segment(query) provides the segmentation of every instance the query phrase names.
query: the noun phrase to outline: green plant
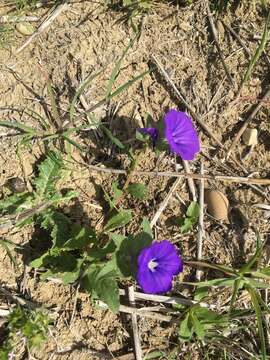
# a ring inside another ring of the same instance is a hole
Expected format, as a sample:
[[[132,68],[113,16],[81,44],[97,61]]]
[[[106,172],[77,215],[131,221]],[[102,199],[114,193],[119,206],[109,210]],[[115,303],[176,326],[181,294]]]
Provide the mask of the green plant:
[[[180,228],[182,233],[183,233],[187,232],[193,228],[193,227],[198,221],[200,210],[199,204],[196,202],[191,202],[187,210],[184,218],[182,219]]]
[[[0,349],[0,360],[8,360],[10,354],[16,355],[18,348],[19,350],[22,346],[29,354],[31,349],[36,347],[40,347],[42,343],[46,340],[50,321],[48,315],[40,310],[32,311],[23,308],[18,306],[12,310],[7,319],[7,328],[8,334],[6,339]]]
[[[26,191],[22,193],[17,193],[7,196],[0,201],[0,210],[1,220],[0,225],[4,226],[4,224],[13,224],[17,226],[21,226],[34,220],[34,217],[43,212],[50,211],[51,208],[55,208],[60,204],[77,196],[77,193],[73,191],[69,191],[63,194],[57,189],[57,183],[64,175],[65,170],[62,157],[58,154],[54,152],[49,152],[46,159],[39,165],[39,173],[38,177],[34,179],[32,184],[33,190],[32,192]]]
[[[200,261],[195,262],[193,261],[188,262],[189,265],[203,267],[222,272],[225,276],[225,277],[193,283],[192,284],[200,288],[203,288],[203,292],[205,295],[210,287],[216,287],[220,288],[229,287],[232,289],[232,294],[229,309],[227,315],[231,322],[237,312],[234,308],[240,291],[246,291],[249,295],[254,314],[257,320],[258,333],[260,341],[260,356],[263,360],[267,359],[266,343],[265,338],[265,329],[267,326],[264,321],[264,314],[269,313],[269,309],[267,305],[264,301],[261,295],[261,290],[265,289],[269,289],[270,271],[269,267],[264,267],[260,266],[260,261],[262,256],[263,248],[259,235],[257,237],[257,246],[255,254],[250,258],[251,259],[238,270],[228,266],[213,264]],[[182,326],[182,330],[180,332],[185,338],[188,334],[192,335],[194,333],[199,337],[204,334],[202,326],[199,325],[197,320],[198,316],[193,317],[193,311],[191,308],[185,318],[185,322]],[[205,317],[210,319],[210,314]]]

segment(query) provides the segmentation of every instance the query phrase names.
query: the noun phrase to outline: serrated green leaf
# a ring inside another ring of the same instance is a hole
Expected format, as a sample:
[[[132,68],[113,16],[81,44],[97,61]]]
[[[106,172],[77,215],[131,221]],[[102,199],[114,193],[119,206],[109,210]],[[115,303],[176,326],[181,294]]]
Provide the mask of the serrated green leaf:
[[[146,198],[147,194],[147,187],[143,184],[137,183],[133,183],[128,186],[127,191],[128,193],[137,199],[142,200]]]
[[[131,210],[120,210],[117,214],[112,216],[108,221],[104,228],[104,231],[107,232],[112,231],[116,229],[124,226],[128,224],[132,219],[132,214]]]
[[[8,196],[3,199],[0,200],[0,211],[2,215],[6,214],[19,213],[24,210],[26,209],[26,202],[27,204],[33,200],[32,196],[28,193],[18,193],[20,194],[15,194]]]
[[[36,191],[36,196],[40,199],[49,199],[56,191],[56,184],[57,180],[61,177],[61,170],[63,166],[62,158],[57,154],[53,152],[50,152],[45,160],[43,161],[39,167],[39,175],[37,179],[35,179],[34,183]]]

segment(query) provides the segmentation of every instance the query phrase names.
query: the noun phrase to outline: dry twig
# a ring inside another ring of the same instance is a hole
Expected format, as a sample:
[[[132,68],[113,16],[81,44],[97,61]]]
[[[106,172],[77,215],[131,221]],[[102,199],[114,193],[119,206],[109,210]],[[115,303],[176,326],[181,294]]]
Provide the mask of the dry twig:
[[[270,179],[266,178],[265,179],[261,178],[243,177],[234,176],[216,175],[206,175],[196,174],[192,173],[192,174],[173,172],[149,171],[133,171],[133,175],[146,176],[170,177],[181,178],[191,178],[195,180],[199,180],[201,179],[213,181],[218,181],[231,182],[245,184],[270,185]],[[127,170],[109,168],[92,165],[81,164],[87,167],[91,171],[104,173],[111,174],[128,174]]]
[[[132,325],[134,342],[135,350],[136,360],[142,360],[142,349],[141,349],[139,333],[138,328],[137,317],[136,313],[131,313]],[[128,293],[129,301],[133,307],[134,305],[135,307],[135,301],[134,288],[135,287],[131,286],[128,289]]]
[[[199,221],[198,228],[197,247],[197,259],[201,261],[202,255],[202,251],[204,232],[204,179],[200,179],[199,194],[199,204],[200,208]],[[196,277],[200,282],[202,272],[200,271],[202,270],[197,269],[196,272]],[[203,175],[204,170],[203,163],[201,163],[201,175]]]
[[[210,26],[215,43],[224,69],[229,81],[230,81],[231,85],[233,85],[233,80],[225,62],[219,43],[217,33],[217,29],[216,29],[212,13],[211,12],[209,4],[209,1],[207,0],[206,2],[207,14],[209,21]]]
[[[158,209],[150,223],[151,228],[155,225],[160,216],[167,206],[173,194],[177,188],[180,183],[182,182],[182,178],[178,178],[174,183],[166,197],[160,205]]]
[[[159,70],[166,80],[170,85],[174,91],[179,100],[182,102],[192,116],[193,118],[218,145],[222,148],[224,146],[218,138],[212,131],[202,120],[199,116],[197,116],[190,104],[186,101],[184,97],[177,88],[176,86],[165,70],[162,65],[156,57],[152,55],[152,58],[156,65]]]
[[[193,201],[196,202],[197,202],[197,198],[195,185],[193,179],[191,178],[187,178],[187,180],[190,192],[192,196]],[[186,160],[183,160],[183,163],[185,171],[187,174],[191,174],[191,170],[189,164],[190,163]]]
[[[264,102],[270,95],[270,86],[268,89],[261,100],[258,103],[253,110],[249,116],[244,122],[244,123],[240,129],[237,133],[231,145],[228,150],[226,158],[227,160],[230,156],[232,151],[236,145],[239,141],[242,135],[254,118],[257,114],[261,108]]]
[[[45,21],[43,21],[41,25],[39,27],[25,42],[16,52],[19,53],[25,49],[34,39],[49,27],[54,20],[65,10],[68,8],[69,4],[66,2],[62,4],[61,4],[54,9],[50,14]]]

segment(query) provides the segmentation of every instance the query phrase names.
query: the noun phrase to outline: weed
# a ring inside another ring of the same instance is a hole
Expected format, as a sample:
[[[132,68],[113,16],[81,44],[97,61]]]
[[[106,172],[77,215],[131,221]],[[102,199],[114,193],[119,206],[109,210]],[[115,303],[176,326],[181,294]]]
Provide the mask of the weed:
[[[7,326],[8,334],[6,339],[4,343],[0,349],[0,359],[5,360],[9,359],[13,356],[23,347],[24,352],[26,348],[30,357],[31,349],[40,347],[42,343],[46,340],[50,321],[47,315],[43,312],[39,310],[33,311],[28,310],[18,306],[12,310],[7,319]]]

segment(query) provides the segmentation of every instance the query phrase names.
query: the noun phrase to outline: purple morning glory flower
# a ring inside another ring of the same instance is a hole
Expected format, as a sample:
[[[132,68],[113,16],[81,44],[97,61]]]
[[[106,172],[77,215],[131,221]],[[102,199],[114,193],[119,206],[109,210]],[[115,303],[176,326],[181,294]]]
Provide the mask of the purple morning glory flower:
[[[172,286],[173,277],[183,271],[183,262],[174,245],[167,240],[163,240],[160,242],[153,242],[150,246],[143,248],[138,257],[137,263],[138,267],[137,272],[137,279],[138,283],[145,293],[154,294],[160,294],[165,293],[171,290]]]
[[[149,127],[151,128],[141,128],[136,130],[139,131],[139,132],[150,136],[154,144],[157,142],[159,133],[158,134],[158,129],[154,128],[153,128]]]
[[[200,149],[200,145],[198,136],[196,131],[193,126],[192,120],[186,113],[175,110],[171,110],[166,113],[165,118],[165,136],[168,142],[171,151],[179,155],[184,160],[193,160],[196,154]]]

